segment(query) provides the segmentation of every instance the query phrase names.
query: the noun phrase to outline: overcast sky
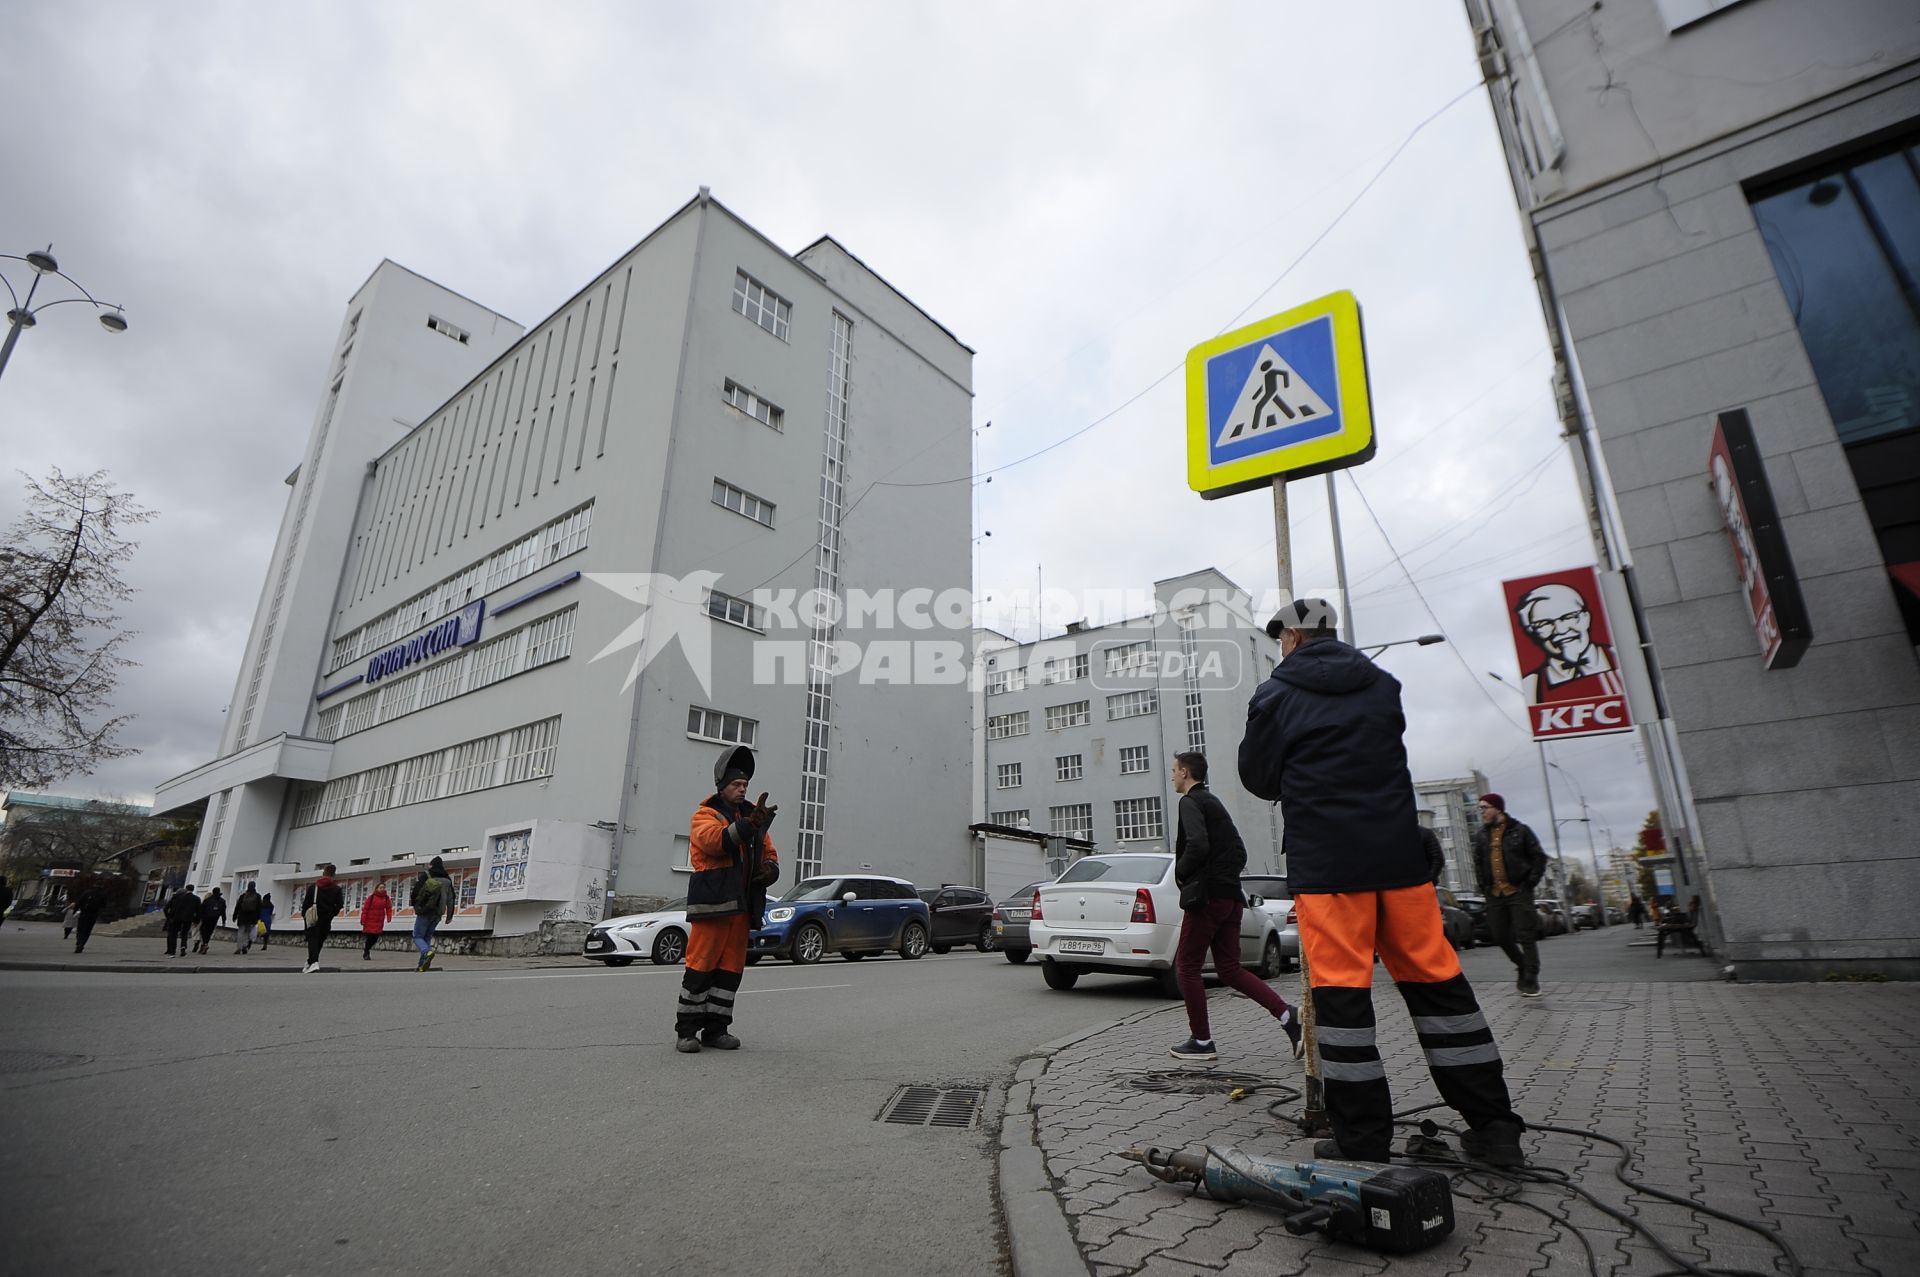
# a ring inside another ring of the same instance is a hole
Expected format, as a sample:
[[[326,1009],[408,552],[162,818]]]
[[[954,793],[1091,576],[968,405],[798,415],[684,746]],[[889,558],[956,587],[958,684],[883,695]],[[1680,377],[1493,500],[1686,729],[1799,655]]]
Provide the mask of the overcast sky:
[[[8,6],[11,124],[0,136],[0,253],[53,245],[65,270],[128,313],[131,331],[111,338],[75,306],[52,312],[22,340],[0,386],[0,446],[10,470],[105,468],[159,513],[131,567],[134,669],[120,685],[134,755],[60,790],[145,799],[157,782],[212,757],[286,494],[281,481],[299,461],[347,298],[385,256],[532,327],[704,185],[789,251],[830,232],[973,347],[980,468],[1021,458],[1139,397],[1091,432],[978,488],[980,588],[1003,603],[1023,588],[1124,589],[1212,565],[1257,594],[1276,585],[1270,502],[1263,493],[1204,503],[1184,486],[1182,375],[1184,351],[1224,329],[1348,287],[1364,307],[1381,454],[1354,474],[1438,616],[1430,617],[1346,480],[1339,495],[1361,643],[1445,630],[1453,645],[1391,650],[1381,659],[1406,682],[1415,776],[1457,775],[1477,765],[1547,840],[1536,753],[1519,727],[1519,702],[1483,674],[1516,675],[1498,581],[1593,560],[1549,391],[1550,360],[1511,193],[1461,5],[1441,0],[1211,4],[349,4],[15,2]],[[1553,747],[1592,805],[1597,839],[1629,844],[1652,800],[1631,736]],[[1321,483],[1295,485],[1296,587],[1331,591],[1334,573]],[[1420,132],[1343,219],[1334,220],[1416,126],[1471,88]],[[1030,639],[1034,617],[1000,613],[998,625]],[[18,509],[18,480],[0,490],[0,517]],[[1562,817],[1578,804],[1555,776]]]

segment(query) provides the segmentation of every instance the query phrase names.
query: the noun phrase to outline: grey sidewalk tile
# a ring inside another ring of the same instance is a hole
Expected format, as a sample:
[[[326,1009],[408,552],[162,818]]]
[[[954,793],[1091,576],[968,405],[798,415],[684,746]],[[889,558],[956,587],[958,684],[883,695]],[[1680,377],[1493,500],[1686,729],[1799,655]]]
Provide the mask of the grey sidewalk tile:
[[[1069,1205],[1067,1209],[1070,1226],[1083,1254],[1106,1244],[1127,1227],[1127,1221],[1091,1212],[1077,1212]]]
[[[1129,1269],[1139,1268],[1152,1256],[1169,1247],[1171,1242],[1138,1237],[1123,1232],[1114,1236],[1104,1245],[1085,1253],[1085,1258],[1092,1264],[1116,1265]]]
[[[1862,1239],[1865,1244],[1861,1261],[1868,1269],[1894,1277],[1905,1277],[1920,1271],[1920,1239],[1890,1238],[1869,1236]],[[1803,1250],[1802,1259],[1808,1258]]]
[[[1170,1202],[1168,1208],[1156,1212],[1146,1220],[1128,1226],[1121,1235],[1145,1238],[1163,1242],[1168,1246],[1177,1245],[1191,1233],[1206,1226],[1207,1221],[1197,1219],[1177,1213]]]
[[[1387,1258],[1359,1248],[1321,1244],[1308,1249],[1305,1256],[1308,1270],[1315,1277],[1368,1277],[1388,1271],[1391,1263]]]
[[[1827,1195],[1810,1196],[1775,1192],[1763,1185],[1759,1191],[1768,1203],[1772,1212],[1779,1215],[1829,1220],[1845,1220],[1844,1208]]]
[[[1176,1259],[1163,1252],[1151,1257],[1139,1271],[1140,1277],[1218,1277],[1222,1270],[1216,1267],[1204,1266]]]
[[[1167,1258],[1213,1267],[1225,1266],[1233,1256],[1258,1245],[1261,1235],[1260,1220],[1252,1208],[1222,1216],[1216,1223],[1189,1233],[1180,1244],[1164,1253]]]
[[[1850,1203],[1845,1208],[1846,1216],[1845,1231],[1853,1237],[1876,1236],[1894,1239],[1920,1239],[1920,1217],[1910,1208],[1892,1199]]]

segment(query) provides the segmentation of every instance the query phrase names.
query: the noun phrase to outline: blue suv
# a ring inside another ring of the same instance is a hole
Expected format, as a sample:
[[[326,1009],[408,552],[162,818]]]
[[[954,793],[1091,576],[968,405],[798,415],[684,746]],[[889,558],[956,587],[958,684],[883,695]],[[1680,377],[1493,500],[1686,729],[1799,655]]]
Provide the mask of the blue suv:
[[[798,964],[812,964],[833,951],[851,962],[892,949],[905,959],[919,959],[929,948],[930,911],[910,881],[882,875],[862,874],[812,877],[793,884],[779,900],[770,901],[760,927],[752,933],[748,958],[784,957]]]

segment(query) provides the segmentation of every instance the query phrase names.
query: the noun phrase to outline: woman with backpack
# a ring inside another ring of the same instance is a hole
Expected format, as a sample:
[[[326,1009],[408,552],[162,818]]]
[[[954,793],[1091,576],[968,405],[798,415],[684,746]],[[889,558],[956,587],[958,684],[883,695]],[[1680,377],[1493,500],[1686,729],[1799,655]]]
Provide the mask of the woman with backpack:
[[[372,948],[383,932],[387,922],[394,912],[391,898],[386,891],[383,884],[377,884],[361,907],[362,928],[364,936],[363,959],[370,960]]]

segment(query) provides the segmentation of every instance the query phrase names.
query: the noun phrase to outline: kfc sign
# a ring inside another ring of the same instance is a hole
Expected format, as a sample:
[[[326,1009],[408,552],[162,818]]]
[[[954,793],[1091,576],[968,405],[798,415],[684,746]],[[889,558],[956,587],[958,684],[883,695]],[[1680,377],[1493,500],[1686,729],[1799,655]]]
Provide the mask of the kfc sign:
[[[1503,582],[1503,589],[1526,697],[1531,731],[1536,740],[1628,732],[1634,725],[1597,577],[1593,567],[1580,567]]]
[[[1724,518],[1741,586],[1766,668],[1783,669],[1796,665],[1812,638],[1810,624],[1750,423],[1744,410],[1732,410],[1718,415],[1709,458],[1709,476],[1716,503]]]

